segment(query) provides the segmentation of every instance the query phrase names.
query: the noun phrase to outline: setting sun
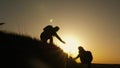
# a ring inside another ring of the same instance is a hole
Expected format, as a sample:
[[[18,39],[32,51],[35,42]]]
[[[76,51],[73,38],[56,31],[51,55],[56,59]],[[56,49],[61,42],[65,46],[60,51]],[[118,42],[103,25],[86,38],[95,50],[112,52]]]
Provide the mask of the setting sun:
[[[6,68],[10,67],[15,68],[17,67],[22,68],[120,68],[120,0],[0,0],[0,43],[1,49],[0,53],[1,57],[0,62],[2,63],[0,67],[1,68],[3,67]],[[87,67],[90,66],[92,67]]]
[[[68,37],[67,36],[64,40],[66,43],[67,44],[59,43],[61,50],[62,48],[64,52],[68,54],[68,56],[74,57],[78,55],[78,46],[82,46],[77,42],[79,41],[74,38]]]

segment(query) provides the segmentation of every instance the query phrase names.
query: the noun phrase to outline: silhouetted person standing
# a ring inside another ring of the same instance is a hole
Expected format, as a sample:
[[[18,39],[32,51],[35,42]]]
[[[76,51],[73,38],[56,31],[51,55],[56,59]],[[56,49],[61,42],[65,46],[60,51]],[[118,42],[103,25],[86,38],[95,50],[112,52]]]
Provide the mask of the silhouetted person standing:
[[[53,36],[54,36],[58,39],[63,43],[65,43],[58,35],[56,32],[59,30],[59,27],[57,26],[53,28],[51,25],[46,26],[43,30],[45,30],[41,33],[40,37],[42,42],[47,43],[47,40],[50,39],[50,44],[53,44]]]
[[[83,47],[79,46],[81,47],[78,47],[79,51],[79,53],[77,57],[75,59],[79,58],[80,56],[81,63],[84,65],[88,64],[86,65],[88,66],[86,67],[91,68],[91,63],[93,59],[92,53],[89,51],[85,51]]]

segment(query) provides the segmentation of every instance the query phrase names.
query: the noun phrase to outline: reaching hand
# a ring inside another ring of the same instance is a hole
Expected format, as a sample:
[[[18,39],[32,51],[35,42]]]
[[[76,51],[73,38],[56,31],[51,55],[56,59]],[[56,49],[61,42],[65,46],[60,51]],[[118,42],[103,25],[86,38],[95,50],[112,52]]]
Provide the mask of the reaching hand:
[[[76,60],[76,58],[72,58],[75,60]]]
[[[61,42],[65,44],[65,42],[63,41]]]

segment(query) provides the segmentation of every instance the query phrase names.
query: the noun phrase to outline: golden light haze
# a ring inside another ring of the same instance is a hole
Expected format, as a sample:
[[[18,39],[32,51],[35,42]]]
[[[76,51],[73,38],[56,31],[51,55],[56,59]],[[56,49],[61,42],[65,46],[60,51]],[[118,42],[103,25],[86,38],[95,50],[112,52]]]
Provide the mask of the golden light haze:
[[[0,30],[3,30],[16,33],[28,35],[35,38],[40,39],[39,37],[41,32],[42,32],[44,27],[48,25],[59,26],[60,28],[61,29],[57,32],[60,37],[67,42],[66,43],[64,46],[60,41],[58,41],[55,37],[54,39],[54,43],[63,48],[67,52],[70,50],[69,54],[73,56],[71,53],[73,52],[76,56],[77,54],[77,47],[79,46],[83,46],[85,50],[89,50],[92,52],[93,56],[93,62],[91,63],[103,63],[120,64],[120,17],[120,0],[28,0],[30,1],[24,0],[13,0],[9,1],[4,0],[0,0],[0,10],[1,8],[0,15],[0,22],[5,22],[6,24],[0,28]]]

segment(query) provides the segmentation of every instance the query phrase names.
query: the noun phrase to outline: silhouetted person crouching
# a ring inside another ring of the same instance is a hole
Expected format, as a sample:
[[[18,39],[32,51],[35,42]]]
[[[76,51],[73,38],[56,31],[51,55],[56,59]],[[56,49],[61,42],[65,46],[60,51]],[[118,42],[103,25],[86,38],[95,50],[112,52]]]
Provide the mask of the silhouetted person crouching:
[[[77,57],[75,59],[79,58],[80,57],[81,62],[84,67],[86,67],[87,64],[87,68],[91,68],[91,63],[93,59],[92,53],[89,51],[85,51],[83,47],[79,46],[81,47],[78,47],[79,51],[79,53]]]
[[[54,36],[58,39],[63,43],[65,43],[58,35],[56,32],[59,30],[59,27],[57,26],[53,28],[51,25],[46,26],[43,30],[45,30],[41,33],[40,37],[42,42],[47,43],[47,40],[50,40],[50,44],[53,44],[53,36]]]
[[[0,23],[0,25],[6,24],[4,23]]]

